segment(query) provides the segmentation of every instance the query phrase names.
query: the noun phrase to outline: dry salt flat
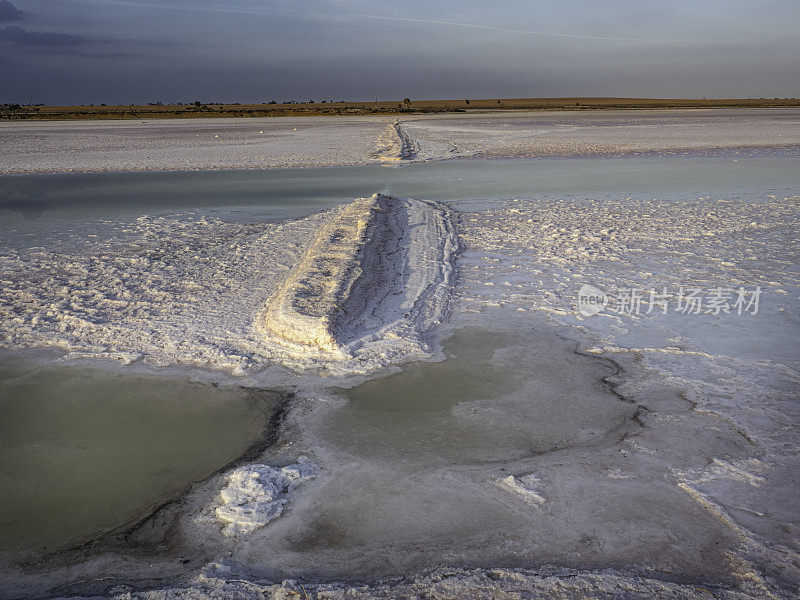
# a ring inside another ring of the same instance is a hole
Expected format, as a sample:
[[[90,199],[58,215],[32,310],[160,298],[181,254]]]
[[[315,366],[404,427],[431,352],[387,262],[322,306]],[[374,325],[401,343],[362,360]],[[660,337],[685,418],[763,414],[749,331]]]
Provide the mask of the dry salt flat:
[[[724,149],[800,146],[800,109],[707,109],[701,110],[607,111],[575,112],[510,112],[442,115],[413,115],[399,119],[392,117],[291,117],[260,119],[190,119],[175,121],[0,122],[0,174],[162,170],[245,169],[336,166],[415,160],[443,160],[462,157],[499,158],[625,154],[655,152],[670,153]]]

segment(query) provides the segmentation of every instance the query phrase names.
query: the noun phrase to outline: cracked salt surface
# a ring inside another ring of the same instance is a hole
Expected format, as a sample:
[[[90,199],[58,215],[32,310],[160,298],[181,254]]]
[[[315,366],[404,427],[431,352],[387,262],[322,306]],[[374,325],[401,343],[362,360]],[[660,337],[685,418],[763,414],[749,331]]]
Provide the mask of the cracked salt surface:
[[[711,416],[710,430],[737,432],[740,450],[700,451],[708,456],[707,463],[688,468],[672,463],[668,474],[677,487],[742,537],[742,555],[797,582],[799,561],[797,537],[800,509],[794,491],[798,483],[797,461],[800,376],[797,305],[800,294],[800,268],[792,250],[800,240],[800,198],[795,194],[766,193],[755,197],[609,198],[579,198],[511,199],[499,208],[471,215],[463,220],[462,286],[456,310],[484,311],[489,307],[506,306],[548,316],[552,321],[580,331],[585,350],[619,360],[631,373],[617,390],[653,408],[656,402],[645,397],[660,386],[671,387],[692,404],[694,413]],[[619,289],[690,286],[764,288],[758,315],[617,314],[606,312],[583,318],[576,310],[577,290],[588,282],[610,294]],[[675,440],[685,440],[686,433],[650,438],[660,426],[671,430],[680,418],[666,410],[655,410],[642,417],[649,429],[622,444],[643,457],[678,457]]]

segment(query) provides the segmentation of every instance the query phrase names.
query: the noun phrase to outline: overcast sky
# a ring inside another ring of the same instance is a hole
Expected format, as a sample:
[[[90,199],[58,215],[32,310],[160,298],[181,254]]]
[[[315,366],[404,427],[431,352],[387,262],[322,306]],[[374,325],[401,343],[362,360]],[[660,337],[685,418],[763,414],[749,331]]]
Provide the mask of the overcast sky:
[[[726,97],[800,97],[800,0],[561,0],[550,2],[531,0],[403,0],[91,0],[0,0],[0,102],[66,104],[201,101],[251,102],[317,99],[415,99],[571,96]]]

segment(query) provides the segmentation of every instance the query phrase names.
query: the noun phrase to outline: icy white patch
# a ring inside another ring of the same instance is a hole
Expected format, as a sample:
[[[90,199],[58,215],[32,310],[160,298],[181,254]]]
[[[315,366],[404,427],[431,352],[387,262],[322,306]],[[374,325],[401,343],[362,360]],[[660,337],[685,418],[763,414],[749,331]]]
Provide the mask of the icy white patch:
[[[545,498],[536,489],[542,481],[536,475],[532,474],[517,477],[512,475],[496,480],[497,485],[515,494],[528,503],[534,505],[540,505],[545,502]]]
[[[602,471],[604,475],[610,479],[615,479],[619,480],[632,478],[635,476],[633,473],[629,472],[623,470],[618,467],[613,467],[611,468],[607,468]]]
[[[316,467],[304,456],[300,456],[296,464],[280,468],[275,468],[262,464],[251,464],[236,469],[228,475],[228,485],[220,491],[222,503],[215,511],[217,518],[225,524],[223,531],[226,535],[248,534],[265,525],[280,515],[295,487],[316,476]]]

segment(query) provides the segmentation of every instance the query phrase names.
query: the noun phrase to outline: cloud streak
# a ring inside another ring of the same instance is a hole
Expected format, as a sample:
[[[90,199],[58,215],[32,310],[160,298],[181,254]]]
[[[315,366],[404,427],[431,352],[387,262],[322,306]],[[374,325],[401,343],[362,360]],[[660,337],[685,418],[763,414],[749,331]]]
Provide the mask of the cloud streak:
[[[258,16],[268,16],[281,15],[312,20],[369,20],[436,25],[454,28],[462,28],[512,34],[568,39],[576,39],[600,41],[657,43],[679,43],[689,41],[673,38],[659,38],[624,36],[610,36],[556,32],[526,29],[508,28],[496,26],[439,19],[411,18],[372,14],[343,12],[328,12],[317,9],[309,12],[295,9],[279,7],[259,8],[236,8],[228,6],[211,6],[170,4],[156,1],[136,0],[83,0],[87,2],[106,4],[136,8],[154,8],[178,11],[205,12],[229,14],[240,14]]]
[[[647,38],[612,36],[601,36],[550,32],[533,30],[507,28],[487,25],[466,23],[455,21],[431,19],[407,18],[365,14],[351,14],[346,16],[366,19],[438,25],[457,27],[506,33],[559,38],[610,41],[645,42],[657,43],[666,42],[674,43],[682,40],[667,38]]]
[[[56,48],[75,47],[84,44],[89,40],[83,36],[51,32],[43,32],[29,31],[17,26],[6,26],[0,30],[0,42],[8,42],[20,46],[48,48]]]

